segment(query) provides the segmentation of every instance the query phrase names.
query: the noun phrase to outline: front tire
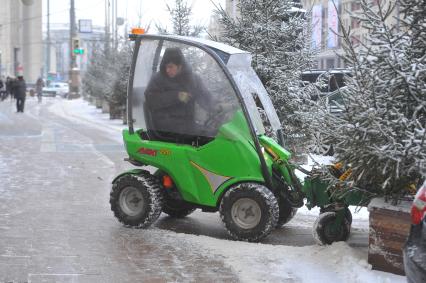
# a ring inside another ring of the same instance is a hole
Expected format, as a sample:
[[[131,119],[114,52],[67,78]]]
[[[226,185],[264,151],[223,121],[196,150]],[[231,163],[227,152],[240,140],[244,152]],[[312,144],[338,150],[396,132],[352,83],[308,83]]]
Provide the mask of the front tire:
[[[189,215],[195,211],[196,209],[182,202],[182,201],[170,199],[165,199],[162,211],[167,214],[171,217],[178,218],[183,218]]]
[[[254,242],[261,240],[268,235],[276,226],[279,215],[279,207],[276,199],[273,193],[265,186],[257,183],[242,183],[230,187],[221,200],[220,209],[221,218],[229,234],[233,239]]]
[[[344,216],[339,226],[335,224],[336,220],[336,212],[326,212],[319,215],[319,216],[314,224],[314,237],[317,242],[322,245],[329,245],[334,242],[341,241],[346,241],[350,234],[350,225]]]
[[[138,228],[145,228],[149,226],[158,219],[161,213],[163,204],[163,195],[162,188],[157,178],[148,172],[144,172],[139,175],[124,175],[117,179],[113,184],[110,196],[111,209],[118,220],[126,226]]]
[[[344,215],[347,221],[351,226],[352,223],[352,214],[349,208],[347,207],[343,208],[345,209]],[[320,210],[320,214],[322,214],[326,212],[335,212],[337,211],[331,210],[329,210],[325,208],[321,208]]]

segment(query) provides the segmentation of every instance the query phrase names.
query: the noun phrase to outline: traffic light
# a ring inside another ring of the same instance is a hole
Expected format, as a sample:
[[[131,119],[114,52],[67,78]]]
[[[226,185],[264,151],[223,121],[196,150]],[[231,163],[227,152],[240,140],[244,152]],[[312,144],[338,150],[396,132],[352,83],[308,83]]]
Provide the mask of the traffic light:
[[[79,55],[85,54],[84,53],[84,49],[80,48],[79,49],[75,49],[73,50],[74,54]]]
[[[73,53],[77,55],[78,54],[84,54],[84,49],[80,48],[80,39],[78,38],[73,38],[72,43],[72,45]]]

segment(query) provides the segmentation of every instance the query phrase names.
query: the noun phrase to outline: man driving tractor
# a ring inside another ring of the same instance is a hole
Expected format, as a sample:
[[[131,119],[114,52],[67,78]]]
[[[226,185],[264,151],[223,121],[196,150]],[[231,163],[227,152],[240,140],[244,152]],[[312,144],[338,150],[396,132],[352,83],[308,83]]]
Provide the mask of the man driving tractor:
[[[160,66],[160,71],[154,74],[147,87],[145,94],[147,108],[151,110],[150,115],[151,130],[165,139],[181,143],[191,143],[191,138],[197,126],[195,122],[195,102],[208,112],[210,111],[212,104],[208,91],[202,82],[200,77],[192,71],[191,67],[186,62],[182,51],[178,48],[167,48],[164,53]]]

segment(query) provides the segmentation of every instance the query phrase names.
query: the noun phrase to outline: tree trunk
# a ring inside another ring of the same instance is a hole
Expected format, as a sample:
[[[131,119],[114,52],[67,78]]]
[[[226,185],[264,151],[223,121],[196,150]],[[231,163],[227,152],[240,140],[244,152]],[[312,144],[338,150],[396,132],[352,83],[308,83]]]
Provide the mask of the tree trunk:
[[[109,103],[109,107],[110,119],[122,119],[122,112],[123,107],[122,106],[117,104]]]

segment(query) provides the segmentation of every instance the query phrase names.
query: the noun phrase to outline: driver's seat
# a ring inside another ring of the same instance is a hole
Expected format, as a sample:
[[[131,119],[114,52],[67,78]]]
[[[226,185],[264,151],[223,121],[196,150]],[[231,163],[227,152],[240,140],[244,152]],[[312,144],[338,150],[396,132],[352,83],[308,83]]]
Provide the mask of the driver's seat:
[[[147,107],[145,101],[143,104],[146,124],[147,130],[146,134],[149,140],[156,141],[160,141],[177,143],[182,144],[188,144],[192,145],[196,138],[194,136],[176,133],[160,131],[155,126],[155,122],[152,116],[151,110]]]

